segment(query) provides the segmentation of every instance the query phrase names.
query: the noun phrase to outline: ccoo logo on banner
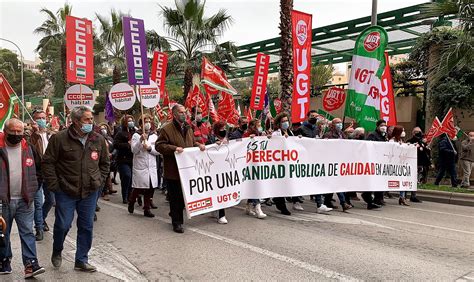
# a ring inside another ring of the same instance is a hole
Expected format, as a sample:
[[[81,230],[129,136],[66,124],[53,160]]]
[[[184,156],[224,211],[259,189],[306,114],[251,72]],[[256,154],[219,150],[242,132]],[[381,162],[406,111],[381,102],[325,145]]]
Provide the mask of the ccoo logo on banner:
[[[67,81],[73,83],[81,83],[89,85],[94,85],[94,75],[93,52],[92,23],[90,20],[67,16],[66,19],[66,65],[67,63],[66,71]]]
[[[128,79],[130,85],[149,85],[150,81],[148,64],[144,22],[143,20],[124,16],[122,21],[125,52],[127,65]]]

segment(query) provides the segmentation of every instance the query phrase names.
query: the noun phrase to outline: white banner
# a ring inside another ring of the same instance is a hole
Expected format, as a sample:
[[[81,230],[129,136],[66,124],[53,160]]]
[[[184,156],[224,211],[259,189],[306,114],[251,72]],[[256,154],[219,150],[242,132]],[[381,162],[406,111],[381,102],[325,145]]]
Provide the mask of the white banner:
[[[197,148],[188,148],[176,156],[187,212],[190,217],[239,204],[242,199],[254,199],[319,194],[335,192],[364,191],[415,191],[417,186],[417,152],[415,146],[406,144],[351,140],[330,140],[273,136],[270,140],[266,137],[246,138],[240,141],[234,140],[227,144],[206,146],[206,150],[202,152]]]

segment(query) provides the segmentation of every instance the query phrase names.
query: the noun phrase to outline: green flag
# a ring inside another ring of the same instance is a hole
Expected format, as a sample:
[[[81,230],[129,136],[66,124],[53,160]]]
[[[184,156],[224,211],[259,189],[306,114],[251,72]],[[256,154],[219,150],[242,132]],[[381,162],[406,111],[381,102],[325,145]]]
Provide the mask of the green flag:
[[[388,41],[388,37],[386,32],[381,26],[371,26],[363,31],[357,38],[353,54],[350,80],[348,88],[345,112],[345,116],[355,119],[358,125],[369,131],[374,130],[376,121],[380,118],[380,100],[379,92],[382,91],[380,80],[386,64],[384,54]]]
[[[461,139],[465,133],[460,127],[456,126],[455,128],[457,131],[456,137],[459,139]]]
[[[317,113],[321,115],[325,118],[329,120],[333,120],[335,117],[331,115],[327,112],[321,109],[318,109]]]

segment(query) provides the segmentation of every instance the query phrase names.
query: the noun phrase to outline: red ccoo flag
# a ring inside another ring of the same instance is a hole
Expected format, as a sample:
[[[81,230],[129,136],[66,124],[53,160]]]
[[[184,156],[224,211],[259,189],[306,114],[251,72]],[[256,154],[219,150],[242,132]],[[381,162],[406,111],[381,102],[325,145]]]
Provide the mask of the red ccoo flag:
[[[450,108],[447,113],[442,122],[441,123],[441,130],[440,128],[441,133],[445,133],[448,135],[450,139],[454,139],[457,133],[454,122],[454,117],[453,113],[452,108]]]
[[[441,130],[441,123],[438,118],[439,117],[435,117],[435,119],[434,119],[431,127],[425,136],[428,144],[430,144],[433,139],[434,138],[442,134]]]

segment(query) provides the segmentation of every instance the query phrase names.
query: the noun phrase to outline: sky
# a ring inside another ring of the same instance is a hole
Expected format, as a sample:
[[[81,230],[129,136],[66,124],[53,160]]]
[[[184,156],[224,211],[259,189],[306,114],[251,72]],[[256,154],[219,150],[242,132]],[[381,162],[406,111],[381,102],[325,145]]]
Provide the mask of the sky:
[[[221,9],[226,9],[233,19],[233,23],[225,33],[220,42],[232,41],[238,45],[246,44],[279,36],[279,0],[207,0],[205,14],[211,15]],[[50,1],[0,0],[0,37],[15,42],[22,50],[25,59],[32,60],[38,55],[34,51],[41,37],[33,34],[33,30],[41,24],[47,17],[39,11],[44,7],[55,12],[66,2],[62,1]],[[99,27],[95,14],[109,15],[112,8],[130,13],[134,18],[140,18],[144,20],[146,29],[154,29],[161,35],[167,35],[164,29],[160,6],[174,6],[174,0],[144,0],[130,1],[118,0],[112,1],[70,0],[69,2],[73,7],[72,12],[74,16],[93,20],[95,27]],[[294,9],[313,14],[313,28],[371,15],[372,0],[294,0]],[[427,2],[428,0],[421,1],[417,0],[378,0],[378,9],[379,13]],[[0,47],[14,50],[15,46],[0,40]]]

